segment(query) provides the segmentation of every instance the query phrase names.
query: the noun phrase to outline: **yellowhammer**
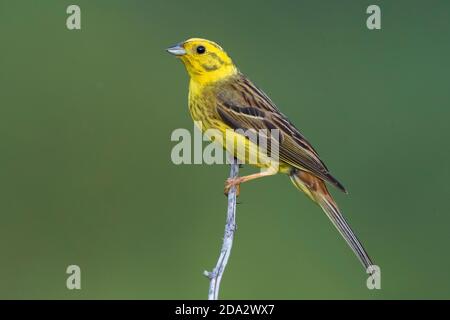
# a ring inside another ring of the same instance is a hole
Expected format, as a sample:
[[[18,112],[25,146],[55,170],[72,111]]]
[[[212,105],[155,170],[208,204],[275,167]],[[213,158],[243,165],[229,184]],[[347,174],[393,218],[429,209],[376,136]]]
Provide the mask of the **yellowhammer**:
[[[257,152],[247,137],[235,131],[248,129],[259,130],[265,129],[270,130],[279,129],[279,151],[276,171],[271,167],[259,173],[227,180],[225,189],[228,190],[231,186],[262,177],[272,175],[278,172],[288,174],[294,185],[320,206],[341,234],[362,263],[366,268],[372,265],[370,258],[350,227],[327,189],[325,181],[346,192],[342,184],[332,176],[312,146],[299,131],[278,109],[268,96],[258,88],[238,70],[226,52],[217,44],[209,40],[193,38],[166,49],[168,52],[180,58],[184,64],[190,77],[189,92],[189,107],[191,115],[196,123],[201,123],[201,130],[215,129],[221,131],[226,137],[225,131],[231,131],[236,132],[234,136],[238,144],[245,144],[245,153],[239,153],[232,143],[230,146],[224,141],[219,141],[227,151],[240,160],[247,164],[250,152]],[[265,165],[256,163],[257,166],[263,167]]]

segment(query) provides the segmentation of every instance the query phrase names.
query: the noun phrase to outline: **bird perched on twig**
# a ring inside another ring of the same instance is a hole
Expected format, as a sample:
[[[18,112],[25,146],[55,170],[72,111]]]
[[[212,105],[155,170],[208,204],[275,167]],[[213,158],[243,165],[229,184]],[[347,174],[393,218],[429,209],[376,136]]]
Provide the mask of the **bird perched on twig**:
[[[189,107],[192,118],[197,123],[201,123],[201,130],[216,129],[223,133],[224,140],[219,141],[227,151],[246,164],[253,151],[258,153],[257,158],[262,157],[257,146],[245,136],[235,130],[241,129],[246,130],[279,130],[277,169],[272,166],[258,173],[227,180],[225,184],[226,193],[231,186],[238,186],[244,182],[279,173],[288,174],[294,185],[320,206],[357,256],[366,269],[373,264],[372,261],[350,227],[327,189],[326,182],[347,193],[344,187],[329,171],[313,147],[290,121],[278,109],[268,96],[258,88],[244,75],[237,68],[226,52],[216,43],[208,40],[197,38],[192,38],[167,49],[167,51],[181,59],[185,66],[190,77],[189,92]],[[227,144],[225,140],[226,130],[235,132],[233,138],[239,144],[245,145],[244,152],[238,152],[243,148],[237,148],[234,144]],[[255,162],[256,166],[263,167],[267,161]]]

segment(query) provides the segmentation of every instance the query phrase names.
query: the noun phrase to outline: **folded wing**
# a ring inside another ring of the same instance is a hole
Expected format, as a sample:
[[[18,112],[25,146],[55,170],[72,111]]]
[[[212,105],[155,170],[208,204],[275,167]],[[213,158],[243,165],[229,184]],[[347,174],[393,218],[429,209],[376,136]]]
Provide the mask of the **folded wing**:
[[[245,130],[252,129],[258,130],[263,129],[269,130],[274,129],[279,129],[279,159],[295,168],[307,171],[337,187],[344,192],[346,191],[342,184],[330,174],[327,168],[320,158],[318,154],[312,146],[293,124],[282,114],[271,100],[265,94],[242,75],[239,76],[224,84],[216,92],[217,107],[217,112],[223,122],[233,129],[241,129]]]

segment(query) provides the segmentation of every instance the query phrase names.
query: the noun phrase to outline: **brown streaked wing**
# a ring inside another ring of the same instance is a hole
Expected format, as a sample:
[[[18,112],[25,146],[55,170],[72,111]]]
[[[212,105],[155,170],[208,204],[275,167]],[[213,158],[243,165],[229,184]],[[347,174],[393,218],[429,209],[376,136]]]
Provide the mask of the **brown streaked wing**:
[[[346,193],[345,188],[329,173],[327,168],[320,158],[318,154],[312,146],[293,124],[282,114],[268,96],[254,85],[241,74],[231,80],[221,85],[216,94],[217,102],[216,106],[218,114],[223,121],[233,129],[253,129],[257,130],[264,129],[279,129],[280,133],[280,139],[279,154],[280,160],[298,169],[306,170],[320,178],[329,182]]]

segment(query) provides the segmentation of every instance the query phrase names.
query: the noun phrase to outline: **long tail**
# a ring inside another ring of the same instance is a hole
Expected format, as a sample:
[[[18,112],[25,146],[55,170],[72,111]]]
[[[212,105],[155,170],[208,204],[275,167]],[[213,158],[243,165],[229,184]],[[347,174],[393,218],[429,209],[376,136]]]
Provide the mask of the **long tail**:
[[[329,193],[324,182],[315,176],[305,171],[295,170],[290,176],[291,179],[295,186],[305,193],[320,206],[340,233],[366,269],[373,264],[370,258],[360,242],[352,230],[333,199]]]

